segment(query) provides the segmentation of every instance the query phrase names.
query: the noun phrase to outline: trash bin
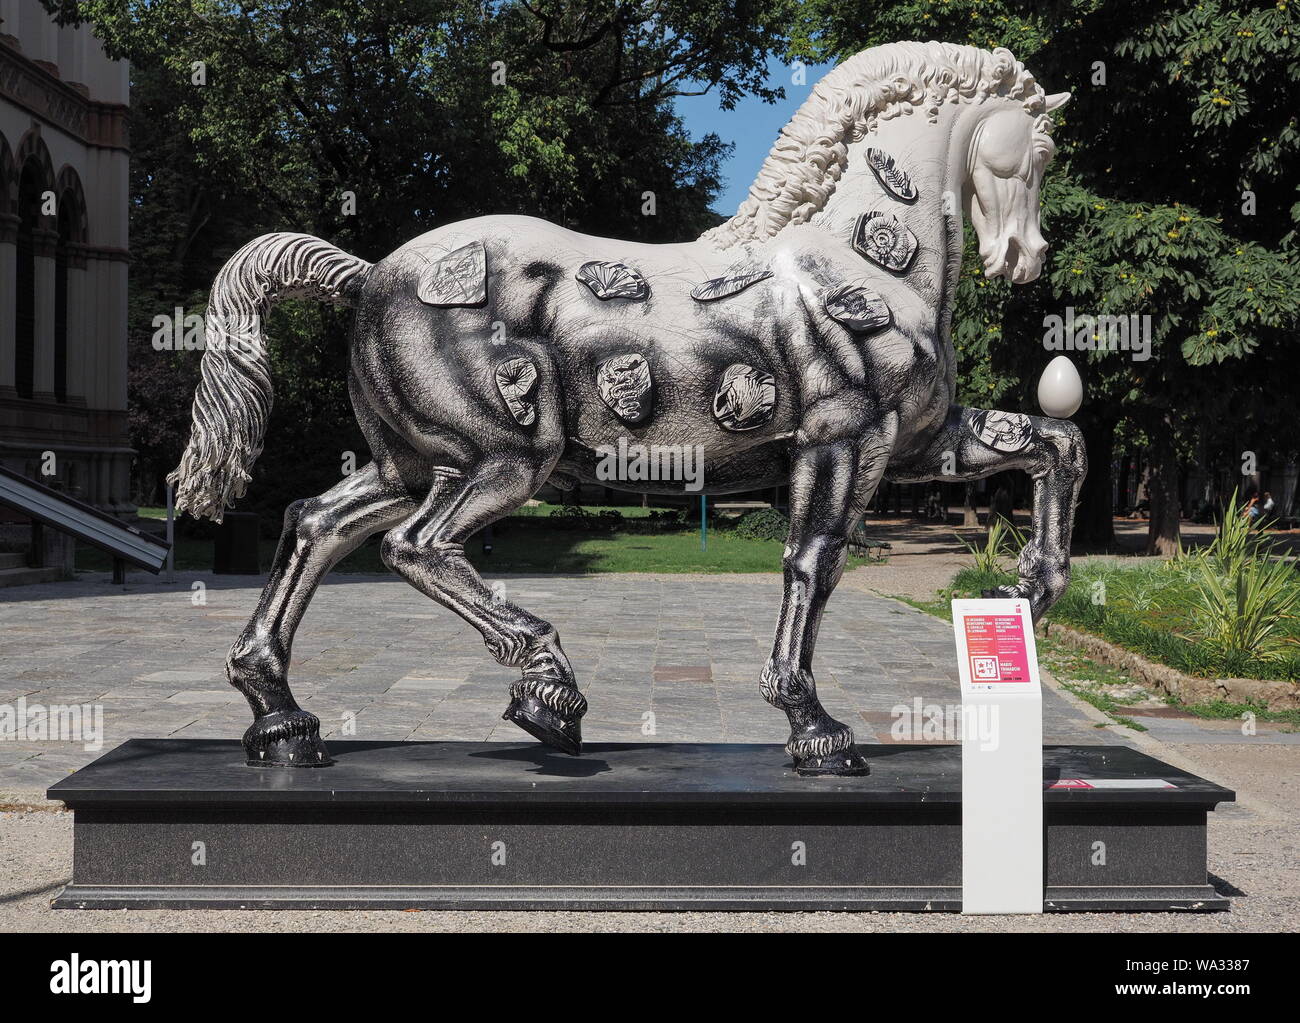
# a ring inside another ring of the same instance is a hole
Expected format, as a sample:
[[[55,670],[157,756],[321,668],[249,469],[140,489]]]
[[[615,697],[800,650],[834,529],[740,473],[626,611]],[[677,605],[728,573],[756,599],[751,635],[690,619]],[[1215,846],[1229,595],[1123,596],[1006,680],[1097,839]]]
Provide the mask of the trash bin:
[[[213,570],[215,574],[260,574],[259,553],[259,518],[256,513],[227,511],[217,530],[215,541]]]

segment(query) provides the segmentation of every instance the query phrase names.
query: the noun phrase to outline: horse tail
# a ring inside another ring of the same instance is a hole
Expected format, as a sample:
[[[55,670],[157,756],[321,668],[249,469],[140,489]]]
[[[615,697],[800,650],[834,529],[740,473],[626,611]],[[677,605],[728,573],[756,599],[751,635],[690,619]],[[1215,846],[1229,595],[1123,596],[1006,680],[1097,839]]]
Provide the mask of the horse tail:
[[[211,289],[205,324],[205,350],[192,409],[192,433],[178,468],[167,477],[177,487],[176,510],[221,521],[225,509],[246,492],[251,467],[260,454],[273,399],[268,352],[262,330],[262,318],[278,300],[291,297],[310,297],[347,306],[354,305],[370,264],[312,235],[280,232],[259,236],[235,253],[220,270]]]

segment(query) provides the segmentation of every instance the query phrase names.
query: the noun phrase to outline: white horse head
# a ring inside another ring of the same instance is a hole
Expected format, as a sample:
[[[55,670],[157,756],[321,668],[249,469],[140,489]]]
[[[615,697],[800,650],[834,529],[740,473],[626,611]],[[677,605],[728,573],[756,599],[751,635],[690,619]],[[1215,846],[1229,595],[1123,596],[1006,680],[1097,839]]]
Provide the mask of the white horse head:
[[[1010,103],[981,117],[975,127],[968,150],[967,185],[963,198],[965,211],[978,235],[980,253],[986,277],[1003,277],[1015,283],[1027,283],[1038,278],[1048,246],[1040,231],[1039,194],[1044,173],[1055,152],[1047,113],[1064,105],[1070,97],[1069,92],[1045,97],[1026,111],[1024,105]],[[1042,113],[1031,112],[1041,105]]]
[[[900,42],[865,50],[840,64],[819,82],[778,138],[735,217],[704,235],[706,241],[721,249],[770,238],[787,226],[812,222],[833,229],[847,222],[833,214],[836,204],[854,206],[853,177],[870,177],[858,151],[881,144],[900,157],[900,167],[922,185],[920,206],[907,218],[918,233],[943,221],[931,203],[943,193],[957,194],[978,235],[986,275],[1024,283],[1037,278],[1047,246],[1039,227],[1039,187],[1054,150],[1049,112],[1064,105],[1070,94],[1046,95],[1029,71],[1005,48],[988,49],[938,42]]]

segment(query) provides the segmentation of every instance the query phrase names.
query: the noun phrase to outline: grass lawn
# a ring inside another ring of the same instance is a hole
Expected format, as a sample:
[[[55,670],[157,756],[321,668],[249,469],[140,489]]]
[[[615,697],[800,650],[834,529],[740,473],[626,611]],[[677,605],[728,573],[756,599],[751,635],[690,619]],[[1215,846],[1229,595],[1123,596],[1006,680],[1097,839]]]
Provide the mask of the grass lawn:
[[[598,505],[594,506],[584,506],[584,510],[593,513],[608,511],[617,511],[625,518],[648,518],[653,511],[660,511],[664,509],[629,505]],[[538,505],[521,507],[511,514],[511,518],[526,517],[548,517],[562,506],[541,501]],[[138,517],[142,518],[165,521],[166,517],[166,509],[162,507],[141,506],[137,510]]]
[[[1132,679],[1124,673],[1091,658],[1085,653],[1049,636],[1037,638],[1036,645],[1040,664],[1067,690],[1110,716],[1114,723],[1139,731],[1148,731],[1145,727],[1124,713],[1126,704],[1140,702],[1143,695],[1132,691]],[[1254,714],[1258,720],[1289,725],[1286,731],[1300,729],[1300,711],[1271,711],[1261,705],[1231,704],[1224,701],[1192,705],[1180,705],[1173,697],[1165,697],[1166,703],[1207,719],[1239,719],[1246,712]],[[896,598],[943,620],[951,621],[950,597],[977,597],[979,589],[963,590],[955,584],[952,590],[932,600],[917,600],[901,596]],[[971,570],[966,570],[957,577],[969,583]],[[1052,621],[1055,609],[1047,617]]]
[[[1278,644],[1273,656],[1248,658],[1229,665],[1200,639],[1195,575],[1191,565],[1173,560],[1144,560],[1135,564],[1101,560],[1076,563],[1068,593],[1048,612],[1047,620],[1087,631],[1154,660],[1199,677],[1250,677],[1296,681],[1300,674],[1300,658],[1295,649],[1300,640],[1300,619],[1287,615],[1278,622]],[[1037,640],[1040,663],[1068,690],[1109,715],[1117,723],[1141,732],[1147,729],[1125,714],[1125,705],[1146,699],[1127,675],[1050,636]],[[1011,574],[966,568],[956,575],[949,589],[928,600],[901,599],[923,611],[951,621],[950,598],[978,597],[982,590],[1013,580]],[[1239,718],[1248,711],[1261,720],[1300,728],[1300,711],[1270,711],[1261,705],[1216,702],[1182,707],[1198,716],[1217,719]],[[1167,696],[1165,703],[1178,706],[1177,700]]]
[[[1190,675],[1208,678],[1243,677],[1260,679],[1300,681],[1300,616],[1283,615],[1274,629],[1272,649],[1233,656],[1223,654],[1206,641],[1206,627],[1193,565],[1183,559],[1147,560],[1134,564],[1099,559],[1076,564],[1068,591],[1047,615],[1048,620],[1086,631]],[[955,596],[978,596],[981,590],[1010,581],[1011,575],[978,571],[972,568],[959,572],[951,585]],[[1300,573],[1296,573],[1293,586],[1300,588]]]
[[[746,539],[735,535],[729,524],[709,527],[706,548],[702,551],[698,521],[664,526],[650,524],[651,509],[632,506],[583,508],[592,516],[611,509],[622,514],[623,522],[616,525],[570,525],[550,519],[556,505],[523,508],[494,527],[492,554],[484,556],[481,534],[465,544],[471,560],[483,573],[550,573],[567,574],[644,572],[667,573],[749,573],[780,572],[783,546],[779,541]],[[179,537],[175,549],[175,564],[178,571],[211,571],[213,560],[213,541]],[[373,538],[337,566],[336,573],[387,573],[379,555],[379,537]],[[111,559],[93,548],[78,548],[78,571],[111,571]],[[277,541],[268,539],[261,541],[260,559],[263,572],[270,567]],[[166,516],[161,509],[140,509],[141,517],[154,518]],[[850,564],[863,563],[863,559],[851,556]]]

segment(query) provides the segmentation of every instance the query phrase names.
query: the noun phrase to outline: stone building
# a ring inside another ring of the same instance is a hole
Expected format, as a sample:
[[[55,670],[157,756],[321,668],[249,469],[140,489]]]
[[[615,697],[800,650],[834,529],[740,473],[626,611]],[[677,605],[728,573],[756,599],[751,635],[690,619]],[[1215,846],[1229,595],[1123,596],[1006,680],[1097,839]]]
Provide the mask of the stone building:
[[[129,483],[131,456],[127,425],[128,116],[129,82],[126,62],[109,60],[89,27],[58,27],[37,0],[0,0],[0,463],[51,484],[117,515],[131,514]]]

